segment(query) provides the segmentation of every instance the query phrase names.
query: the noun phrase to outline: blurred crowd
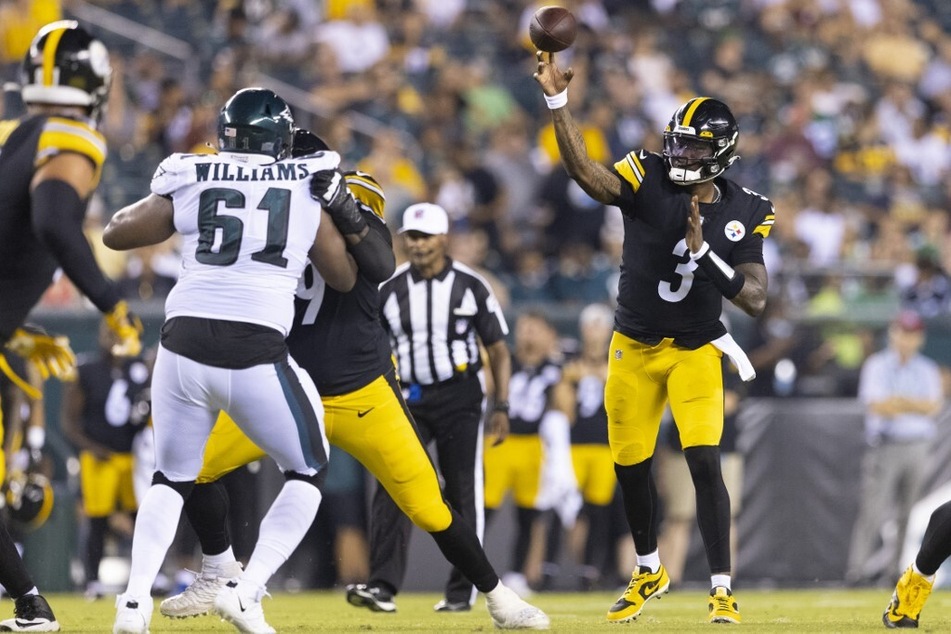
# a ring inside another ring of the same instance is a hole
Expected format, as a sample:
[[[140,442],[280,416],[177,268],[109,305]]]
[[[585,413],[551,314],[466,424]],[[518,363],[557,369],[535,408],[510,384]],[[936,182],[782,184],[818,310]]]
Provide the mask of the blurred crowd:
[[[901,305],[934,319],[950,312],[948,225],[951,194],[951,9],[943,0],[241,0],[98,0],[94,1],[8,0],[0,3],[0,58],[6,79],[14,79],[26,32],[57,15],[96,16],[91,27],[112,49],[115,78],[104,128],[111,150],[88,230],[93,236],[111,214],[146,191],[153,168],[171,151],[209,151],[218,107],[237,87],[268,83],[294,103],[298,119],[326,139],[352,165],[370,172],[386,187],[388,216],[394,220],[409,204],[428,199],[448,209],[453,221],[453,256],[484,271],[507,308],[548,302],[577,309],[593,301],[612,301],[616,288],[622,231],[619,211],[588,198],[561,168],[547,110],[532,76],[535,64],[526,24],[540,4],[562,3],[575,13],[581,28],[574,46],[557,56],[560,65],[574,68],[569,107],[582,126],[590,155],[609,165],[635,147],[660,150],[661,132],[677,106],[692,95],[705,94],[728,102],[740,122],[739,160],[728,176],[774,201],[778,221],[765,247],[776,314],[802,322],[869,316],[880,328]],[[102,252],[105,269],[122,281],[130,299],[162,298],[175,280],[178,262],[174,243],[126,255]],[[799,368],[839,363],[854,371],[869,350],[869,335],[850,322],[842,333],[831,327],[812,328],[814,346]],[[49,291],[46,305],[71,305],[79,300],[65,281]]]

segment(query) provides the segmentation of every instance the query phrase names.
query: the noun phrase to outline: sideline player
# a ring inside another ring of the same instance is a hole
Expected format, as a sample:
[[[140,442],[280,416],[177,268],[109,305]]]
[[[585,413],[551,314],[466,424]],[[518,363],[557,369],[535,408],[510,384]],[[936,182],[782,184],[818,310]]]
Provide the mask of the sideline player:
[[[59,267],[78,288],[105,316],[105,321],[121,340],[116,353],[135,356],[141,349],[139,325],[131,318],[115,287],[100,271],[82,229],[88,201],[98,185],[106,152],[106,140],[96,128],[109,91],[111,72],[107,48],[73,21],[59,21],[44,26],[34,38],[21,66],[22,99],[28,111],[18,119],[0,121],[0,246],[0,346],[30,360],[44,376],[66,377],[76,362],[65,338],[54,338],[24,326],[25,319],[47,289]],[[44,597],[40,596],[5,527],[0,525],[0,582],[15,600],[15,618],[0,622],[0,628],[12,631],[57,631],[60,627]],[[4,480],[5,465],[0,464],[0,481]]]
[[[708,97],[693,97],[676,110],[663,135],[663,155],[635,149],[609,168],[589,158],[584,140],[567,107],[568,87],[573,71],[558,69],[551,54],[539,52],[535,80],[542,86],[565,169],[590,197],[605,204],[619,206],[624,216],[624,239],[617,308],[605,392],[611,450],[637,555],[637,565],[627,589],[606,615],[611,623],[636,619],[647,601],[668,591],[670,582],[657,550],[658,500],[651,470],[662,413],[668,401],[678,426],[697,499],[697,513],[711,574],[709,621],[739,623],[741,618],[731,587],[730,530],[730,500],[721,474],[719,446],[723,425],[722,353],[727,352],[745,380],[755,376],[751,364],[720,321],[724,297],[752,316],[760,314],[766,304],[767,276],[763,258],[763,241],[773,225],[774,213],[771,201],[722,177],[735,160],[739,128],[727,104]]]

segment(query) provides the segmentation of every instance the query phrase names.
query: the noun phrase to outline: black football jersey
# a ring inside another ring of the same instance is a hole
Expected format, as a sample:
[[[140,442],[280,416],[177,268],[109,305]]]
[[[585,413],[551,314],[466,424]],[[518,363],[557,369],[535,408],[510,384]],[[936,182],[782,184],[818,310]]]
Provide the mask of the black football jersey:
[[[127,359],[115,367],[108,357],[100,355],[90,357],[85,355],[80,357],[77,367],[79,384],[84,400],[81,416],[81,424],[84,434],[93,441],[116,452],[130,453],[135,435],[141,428],[141,421],[136,421],[133,415],[133,407],[141,398],[145,389],[149,387],[151,375],[148,365],[140,358]]]
[[[561,379],[561,367],[553,361],[547,360],[537,367],[523,365],[513,358],[513,371],[509,382],[510,422],[510,434],[538,434],[538,429],[544,415],[549,409],[551,392]]]
[[[106,141],[100,133],[84,122],[67,118],[35,115],[21,119],[0,121],[0,230],[0,341],[5,340],[20,325],[48,287],[59,264],[51,251],[35,234],[32,227],[30,184],[36,170],[56,155],[63,152],[74,152],[87,157],[95,166],[98,180],[106,154]]]
[[[676,345],[694,349],[724,334],[726,330],[721,322],[722,294],[690,258],[685,238],[691,196],[688,190],[671,182],[666,175],[666,165],[660,155],[641,150],[631,152],[614,165],[614,171],[622,180],[621,194],[614,203],[623,212],[624,238],[615,328],[623,334],[644,343],[653,344],[666,337],[674,338]],[[714,180],[721,193],[720,201],[700,205],[704,240],[717,255],[732,266],[747,263],[763,263],[762,244],[774,221],[773,206],[767,198],[721,177]]]
[[[604,400],[605,383],[602,377],[595,374],[589,374],[581,378],[576,387],[575,422],[571,429],[571,444],[608,444],[608,423]]]

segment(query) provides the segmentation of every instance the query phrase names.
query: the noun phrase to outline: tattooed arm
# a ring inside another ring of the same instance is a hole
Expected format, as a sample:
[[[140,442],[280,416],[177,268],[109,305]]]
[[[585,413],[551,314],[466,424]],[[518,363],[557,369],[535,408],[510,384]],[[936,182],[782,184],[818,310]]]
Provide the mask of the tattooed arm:
[[[564,166],[569,174],[590,197],[604,204],[613,204],[620,195],[622,183],[619,177],[605,166],[591,159],[588,155],[583,137],[566,106],[551,110],[556,138]],[[554,63],[554,55],[537,51],[538,67],[534,76],[547,96],[553,96],[565,91],[573,75],[572,68],[562,72]]]

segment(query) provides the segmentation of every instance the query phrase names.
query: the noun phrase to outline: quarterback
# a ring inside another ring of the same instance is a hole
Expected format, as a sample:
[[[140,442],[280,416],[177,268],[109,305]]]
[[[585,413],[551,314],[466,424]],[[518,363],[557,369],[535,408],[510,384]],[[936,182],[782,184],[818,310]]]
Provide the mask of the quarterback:
[[[608,622],[635,620],[647,601],[668,592],[670,581],[657,550],[658,499],[650,470],[662,414],[668,402],[677,425],[696,493],[698,518],[711,574],[709,620],[716,623],[740,623],[741,617],[731,589],[730,532],[730,500],[720,471],[719,444],[723,426],[722,354],[728,354],[745,380],[755,376],[747,357],[729,335],[720,319],[724,297],[752,316],[761,313],[765,305],[768,282],[761,247],[773,224],[774,210],[768,199],[725,178],[723,174],[737,159],[738,126],[727,104],[708,97],[693,97],[676,110],[663,134],[663,154],[634,149],[609,168],[588,158],[583,138],[567,107],[571,69],[558,69],[551,55],[539,52],[535,78],[544,91],[564,166],[573,179],[595,200],[620,207],[624,217],[624,238],[618,300],[605,389],[609,442],[637,555],[637,565],[626,591],[607,612]]]

